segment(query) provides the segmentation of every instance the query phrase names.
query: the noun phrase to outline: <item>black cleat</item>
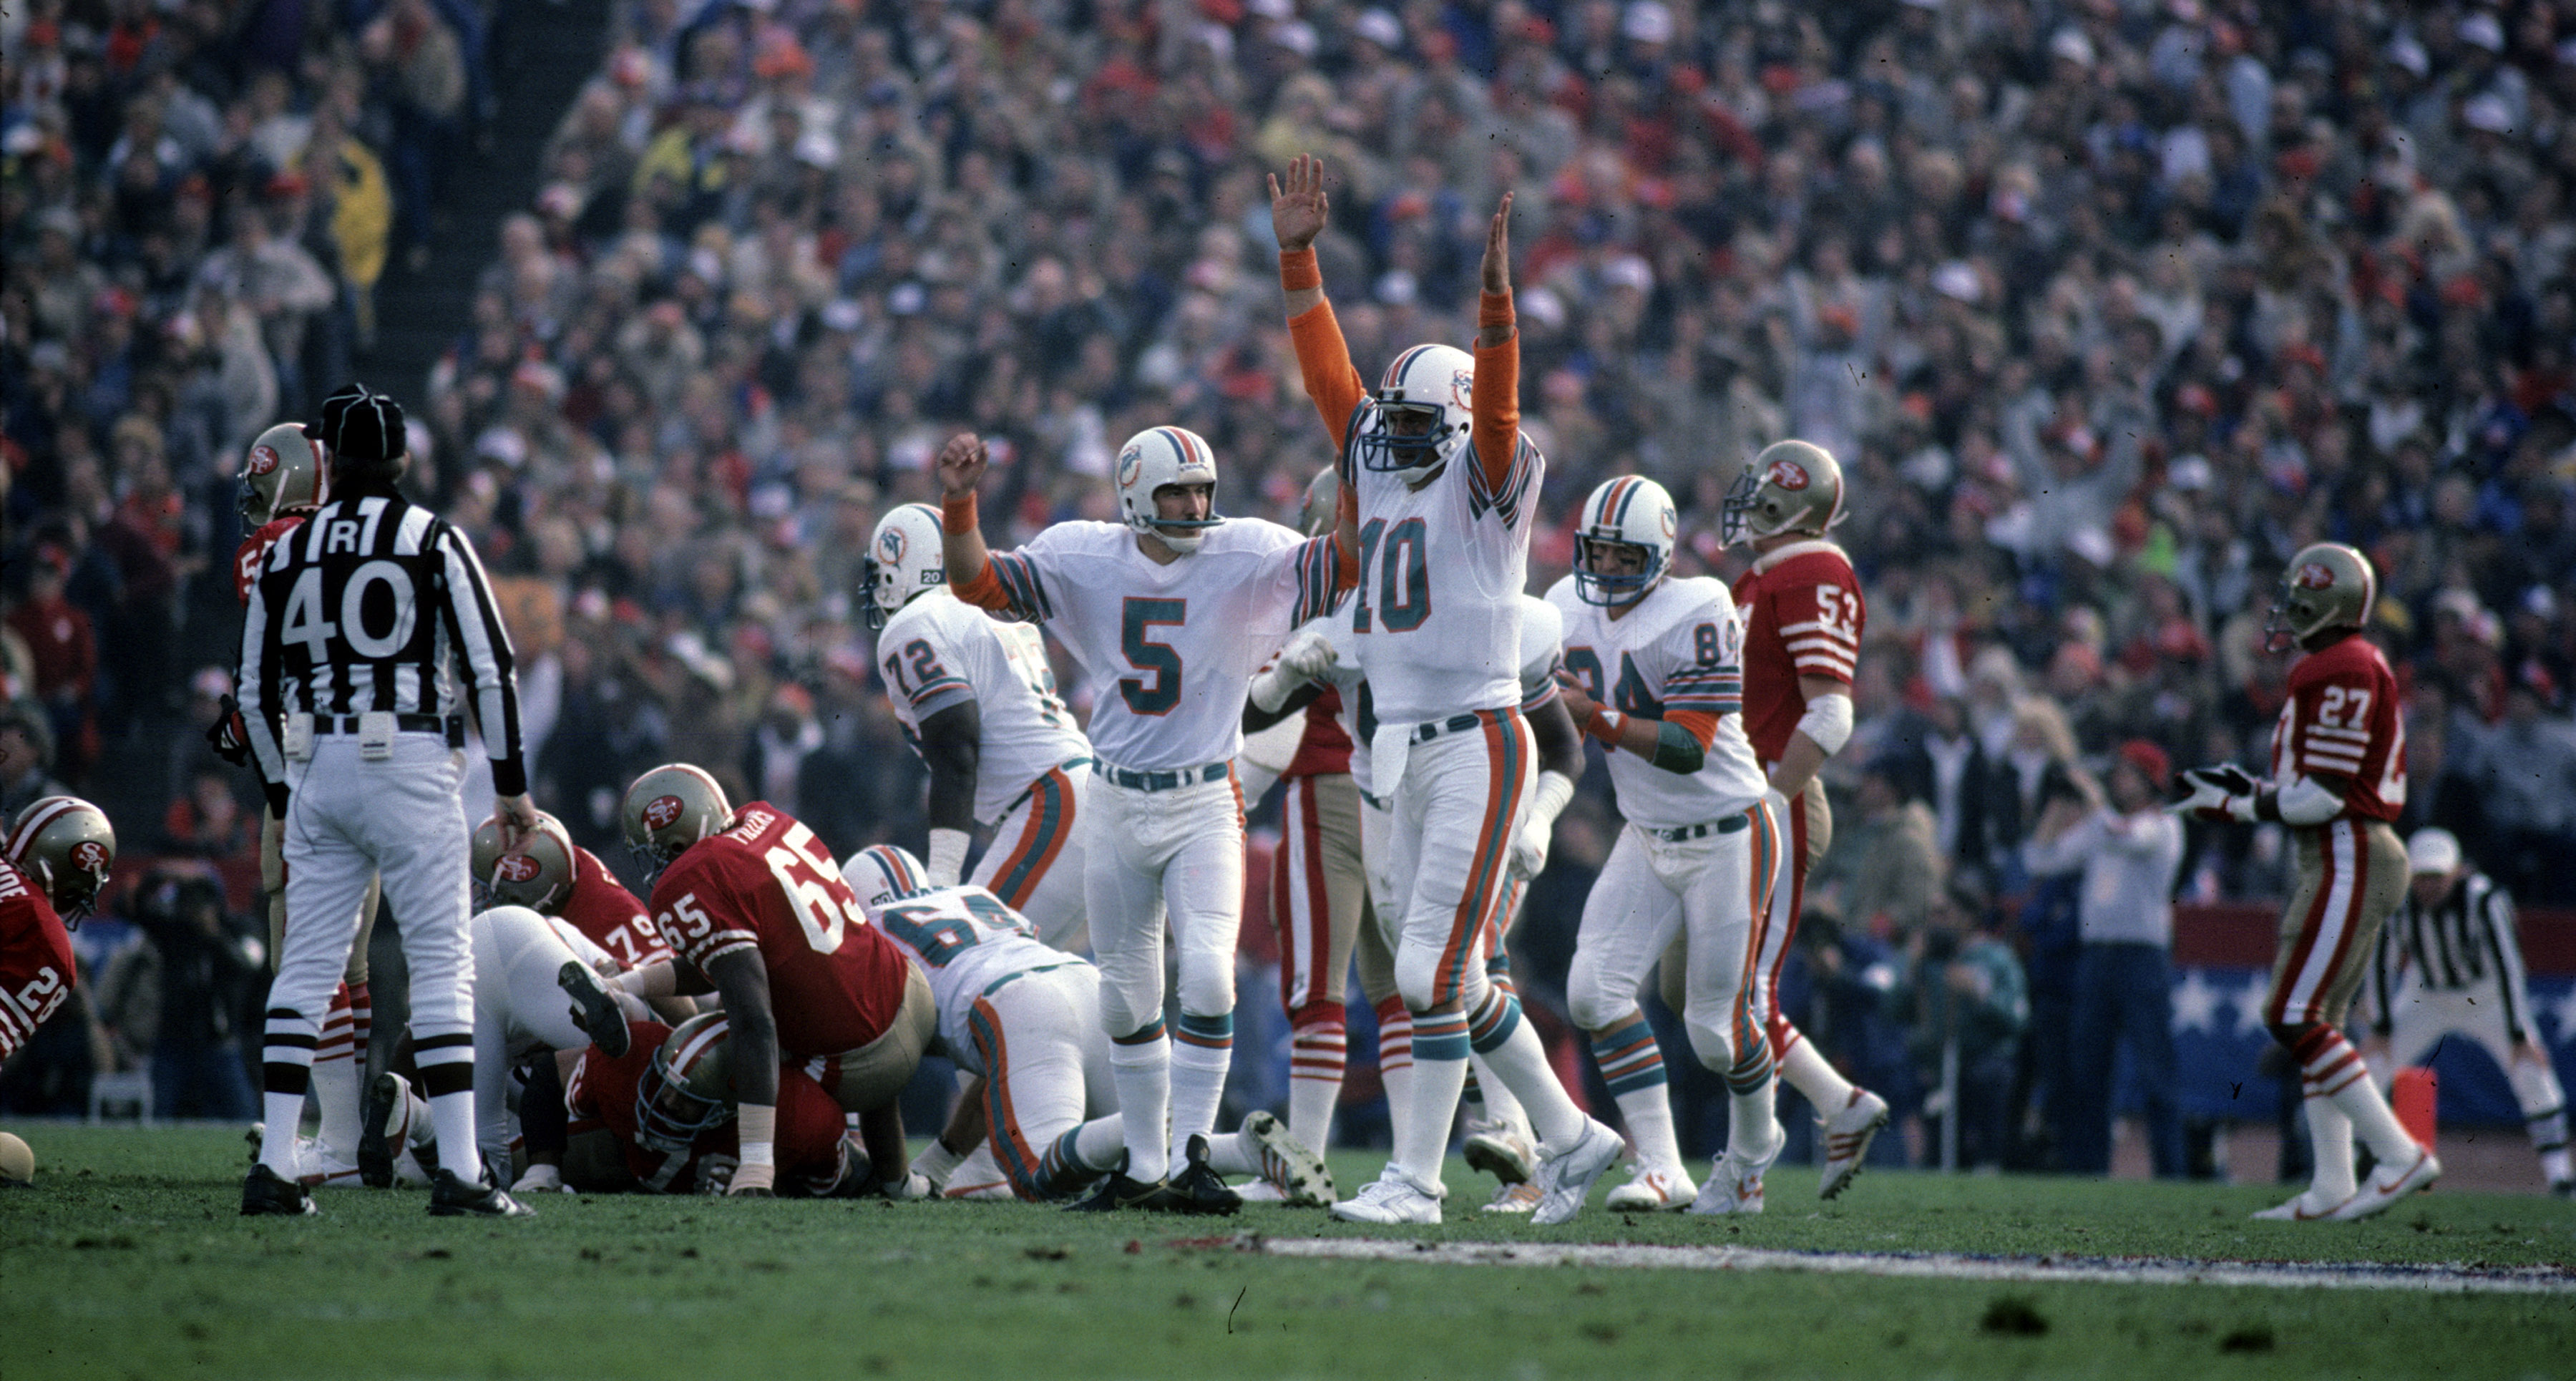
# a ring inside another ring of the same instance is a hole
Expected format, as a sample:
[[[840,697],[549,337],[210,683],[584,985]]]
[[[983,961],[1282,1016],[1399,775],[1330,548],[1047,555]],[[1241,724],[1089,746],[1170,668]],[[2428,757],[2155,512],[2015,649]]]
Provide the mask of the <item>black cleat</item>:
[[[469,1187],[453,1171],[441,1170],[434,1175],[428,1212],[432,1216],[472,1216],[501,1217],[534,1216],[535,1211],[514,1199],[497,1186],[479,1183]]]
[[[612,1059],[623,1057],[629,1051],[630,1035],[625,1016],[596,972],[575,959],[564,963],[558,971],[557,983],[573,1001],[572,1019],[597,1048]]]
[[[1165,1182],[1144,1183],[1136,1180],[1119,1170],[1103,1177],[1090,1193],[1066,1206],[1067,1212],[1109,1212],[1127,1210],[1154,1212],[1189,1212],[1187,1207]]]
[[[1185,1144],[1185,1166],[1181,1174],[1170,1181],[1170,1191],[1181,1203],[1181,1211],[1205,1215],[1230,1215],[1240,1210],[1243,1201],[1209,1165],[1210,1149],[1205,1135],[1193,1133]]]
[[[387,1189],[393,1186],[395,1153],[386,1130],[400,1101],[407,1096],[407,1086],[400,1076],[387,1070],[370,1079],[363,1107],[361,1133],[355,1154],[361,1183],[368,1188]]]
[[[264,1164],[255,1165],[244,1180],[241,1210],[242,1216],[310,1216],[319,1213],[302,1184],[281,1177]]]

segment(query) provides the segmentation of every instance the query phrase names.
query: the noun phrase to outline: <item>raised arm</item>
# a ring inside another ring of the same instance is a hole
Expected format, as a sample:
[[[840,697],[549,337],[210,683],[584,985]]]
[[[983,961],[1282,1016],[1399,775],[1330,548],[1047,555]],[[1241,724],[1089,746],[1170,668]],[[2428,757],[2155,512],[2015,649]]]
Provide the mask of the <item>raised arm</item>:
[[[1479,331],[1475,349],[1474,418],[1473,439],[1485,491],[1495,495],[1506,494],[1519,451],[1518,414],[1518,342],[1509,266],[1510,250],[1508,228],[1513,196],[1506,191],[1491,221],[1480,271]]]
[[[1351,415],[1367,393],[1366,384],[1351,363],[1347,344],[1325,294],[1319,265],[1312,244],[1328,223],[1329,208],[1320,160],[1301,153],[1289,164],[1284,187],[1278,175],[1269,177],[1275,235],[1280,249],[1280,270],[1288,323],[1304,386],[1338,452],[1345,443]]]

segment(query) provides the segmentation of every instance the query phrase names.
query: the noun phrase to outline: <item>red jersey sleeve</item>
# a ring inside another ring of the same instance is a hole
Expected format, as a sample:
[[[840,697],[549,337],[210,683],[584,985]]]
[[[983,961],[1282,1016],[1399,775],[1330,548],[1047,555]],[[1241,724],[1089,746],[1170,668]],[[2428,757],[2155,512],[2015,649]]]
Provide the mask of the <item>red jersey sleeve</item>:
[[[2376,646],[2355,635],[2306,657],[2292,672],[2274,738],[2272,768],[2276,782],[2299,776],[2346,779],[2345,808],[2350,814],[2368,819],[2395,820],[2407,797],[2404,729],[2394,677]]]
[[[47,898],[12,864],[0,860],[0,1059],[23,1047],[41,1025],[59,1010],[73,990],[76,971],[69,935]]]
[[[592,852],[575,846],[575,882],[563,906],[561,917],[629,970],[673,958],[673,950],[653,920],[651,912],[627,890]]]
[[[272,519],[245,539],[237,552],[234,574],[237,598],[246,606],[256,585],[259,572],[271,547],[279,540],[304,522],[307,515],[298,514]]]

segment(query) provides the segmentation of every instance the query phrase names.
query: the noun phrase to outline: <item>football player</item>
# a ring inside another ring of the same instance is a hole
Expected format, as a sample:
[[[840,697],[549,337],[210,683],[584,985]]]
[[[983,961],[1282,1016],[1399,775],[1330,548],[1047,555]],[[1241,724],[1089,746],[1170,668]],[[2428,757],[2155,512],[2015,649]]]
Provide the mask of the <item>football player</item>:
[[[2206,821],[2275,822],[2288,826],[2295,848],[2296,884],[2283,917],[2264,1021],[2301,1068],[2305,1115],[2314,1152],[2314,1180],[2302,1194],[2255,1217],[2292,1221],[2361,1219],[2384,1211],[2441,1175],[2439,1160],[2405,1131],[2340,1027],[2370,961],[2378,932],[2401,899],[2409,876],[2407,854],[2390,825],[2404,805],[2407,785],[2404,727],[2395,678],[2383,654],[2362,632],[2376,603],[2376,576],[2366,556],[2349,546],[2325,541],[2298,551],[2284,572],[2266,624],[2266,652],[2300,650],[2272,736],[2269,779],[2259,780],[2235,764],[2190,769],[2181,777],[2189,793],[2170,809]],[[2368,1183],[2356,1185],[2352,1140],[2357,1133],[2378,1159]]]
[[[98,808],[76,797],[54,796],[38,799],[24,808],[6,833],[4,858],[0,858],[0,1062],[15,1054],[74,995],[77,972],[69,932],[78,928],[109,881],[116,850],[114,828]]]
[[[1092,769],[1091,746],[1062,700],[1039,631],[1028,623],[999,621],[952,596],[945,582],[938,509],[910,503],[888,513],[876,526],[864,568],[869,597],[863,616],[878,631],[877,648],[890,700],[908,739],[929,769],[929,874],[935,886],[958,884],[972,833],[978,822],[990,823],[993,841],[972,878],[1035,923],[1044,942],[1066,951],[1082,948],[1086,826],[1081,804]]]
[[[1292,1140],[1271,1113],[1255,1112],[1231,1135],[1191,1134],[1182,1151],[1191,1170],[1163,1185],[1143,1183],[1121,1169],[1126,1144],[1111,1062],[1112,1045],[1099,1016],[1101,977],[1092,964],[1038,941],[1031,923],[982,886],[931,887],[920,861],[897,846],[876,845],[850,859],[844,871],[878,926],[907,948],[930,982],[940,1011],[939,1050],[971,1078],[970,1093],[915,1170],[935,1188],[978,1142],[988,1145],[1015,1195],[1031,1202],[1060,1198],[1098,1180],[1100,1184],[1074,1207],[1092,1212],[1126,1208],[1205,1214],[1234,1213],[1242,1200],[1220,1178],[1226,1174],[1260,1174],[1276,1202],[1329,1203],[1321,1158]]]
[[[497,820],[488,818],[471,837],[473,882],[483,905],[523,907],[565,922],[614,961],[617,972],[609,982],[642,999],[663,1019],[676,1024],[697,1013],[695,1000],[677,995],[674,953],[642,903],[620,883],[597,856],[573,842],[559,820],[541,810],[536,828],[523,837],[517,850],[503,852]]]
[[[632,1020],[618,1055],[596,1044],[565,1058],[564,1095],[570,1120],[566,1175],[571,1187],[586,1192],[632,1189],[655,1193],[726,1193],[741,1167],[737,1095],[732,1082],[727,1017],[718,1011],[695,1016],[675,1028],[650,1020]],[[863,1156],[853,1153],[838,1103],[797,1064],[784,1064],[777,1071],[773,1156],[775,1191],[791,1197],[847,1197],[873,1191],[879,1184]]]
[[[1587,899],[1568,985],[1570,1014],[1592,1035],[1593,1054],[1622,1111],[1637,1157],[1630,1182],[1611,1196],[1610,1207],[1759,1213],[1762,1176],[1783,1142],[1773,1111],[1772,1060],[1749,977],[1780,856],[1776,822],[1764,797],[1768,786],[1742,727],[1741,627],[1728,588],[1716,579],[1670,575],[1678,515],[1667,492],[1654,481],[1628,475],[1605,482],[1586,499],[1577,524],[1574,569],[1547,594],[1565,620],[1566,706],[1588,732],[1609,747],[1608,766],[1625,824]],[[1726,1080],[1732,1096],[1729,1143],[1705,1188],[1695,1188],[1680,1161],[1661,1054],[1635,997],[1649,970],[1678,935],[1686,935],[1684,1021],[1694,1055]]]
[[[626,792],[621,811],[626,839],[653,880],[655,923],[695,973],[683,988],[718,991],[731,1022],[724,1063],[736,1100],[741,1161],[727,1192],[767,1196],[774,1188],[777,1071],[782,1054],[806,1062],[843,1110],[856,1114],[872,1162],[889,1180],[901,1181],[907,1164],[897,1097],[935,1035],[936,1015],[928,987],[897,946],[870,924],[831,856],[810,829],[764,801],[734,809],[713,777],[691,764],[670,764],[642,773]]]
[[[1886,1101],[1844,1079],[1778,1010],[1778,983],[1803,907],[1806,877],[1831,844],[1833,821],[1818,771],[1850,738],[1853,721],[1851,687],[1867,611],[1848,555],[1826,535],[1841,513],[1844,478],[1830,453],[1802,440],[1776,442],[1754,457],[1723,500],[1721,538],[1728,546],[1749,539],[1756,559],[1731,590],[1743,624],[1743,726],[1768,777],[1772,813],[1786,819],[1786,884],[1771,887],[1769,916],[1760,928],[1753,980],[1778,1076],[1799,1090],[1816,1110],[1827,1155],[1819,1184],[1820,1198],[1837,1197],[1860,1171],[1871,1142],[1889,1119]]]
[[[978,525],[975,488],[988,463],[984,445],[970,433],[951,439],[937,460],[944,496],[942,534],[948,586],[970,605],[1050,623],[1081,665],[1094,693],[1089,735],[1098,756],[1083,805],[1097,832],[1085,868],[1085,909],[1103,980],[1102,1017],[1117,1049],[1111,1053],[1133,1182],[1148,1187],[1164,1182],[1190,1137],[1211,1132],[1232,1056],[1235,954],[1244,886],[1243,800],[1231,766],[1240,748],[1240,711],[1250,677],[1294,626],[1326,607],[1347,574],[1332,537],[1305,539],[1277,523],[1215,516],[1216,461],[1204,438],[1167,425],[1135,434],[1119,451],[1113,475],[1123,523],[1060,522],[1017,551],[989,554]],[[1165,912],[1178,956],[1178,1049],[1167,1043],[1162,1019]]]
[[[1350,618],[1372,697],[1371,792],[1389,800],[1392,817],[1386,863],[1394,882],[1397,987],[1413,1019],[1409,1114],[1384,1174],[1334,1213],[1354,1222],[1438,1223],[1442,1164],[1472,1048],[1486,1056],[1499,1083],[1524,1105],[1541,1140],[1539,1221],[1569,1219],[1623,1145],[1615,1132],[1583,1114],[1563,1089],[1514,997],[1490,984],[1482,964],[1503,914],[1511,855],[1529,819],[1538,766],[1516,679],[1527,549],[1545,462],[1518,429],[1518,344],[1509,278],[1508,193],[1488,226],[1475,354],[1437,343],[1409,347],[1389,365],[1374,393],[1357,372],[1326,297],[1312,244],[1330,214],[1319,161],[1301,154],[1271,191],[1286,311],[1306,390],[1341,457],[1340,536],[1360,565]]]
[[[602,971],[617,972],[616,961],[567,922],[514,904],[477,912],[468,923],[474,970],[474,1090],[478,1148],[497,1175],[511,1166],[518,1119],[509,1106],[513,1072],[547,1051],[579,1051],[597,1041],[611,1057],[624,1053],[630,1019],[651,1015],[641,1001],[603,981]],[[512,1191],[560,1188],[560,1180],[530,1165],[530,1178]],[[389,1105],[393,1074],[388,1070],[372,1087],[379,1108]]]

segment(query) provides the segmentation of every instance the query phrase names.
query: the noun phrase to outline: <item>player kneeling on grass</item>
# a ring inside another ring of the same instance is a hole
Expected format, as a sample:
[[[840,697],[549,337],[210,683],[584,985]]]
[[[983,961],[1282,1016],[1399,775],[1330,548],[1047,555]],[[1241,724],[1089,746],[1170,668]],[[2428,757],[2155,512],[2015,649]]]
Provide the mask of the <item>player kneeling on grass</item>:
[[[2283,575],[2266,626],[2266,652],[2300,649],[2305,655],[2291,670],[2272,742],[2270,780],[2258,780],[2236,764],[2194,768],[2181,775],[2187,794],[2169,809],[2206,821],[2281,823],[2291,828],[2298,880],[2279,927],[2279,946],[2263,1017],[2272,1035],[2299,1062],[2315,1168],[2305,1193],[2256,1217],[2295,1221],[2369,1218],[2440,1177],[2440,1162],[2403,1129],[2340,1027],[2369,962],[2378,931],[2403,897],[2408,857],[2390,825],[2406,802],[2405,734],[2395,679],[2383,654],[2362,632],[2377,599],[2376,575],[2365,555],[2339,543],[2316,543],[2298,552]],[[2369,1182],[2356,1186],[2353,1138],[2357,1132],[2378,1160]]]
[[[1125,1171],[1126,1143],[1111,1059],[1113,1045],[1099,1019],[1101,978],[1092,964],[1037,941],[1032,924],[981,886],[930,888],[921,862],[896,846],[877,844],[852,857],[844,869],[875,925],[905,948],[930,983],[939,1010],[938,1052],[972,1078],[966,1095],[937,1142],[916,1165],[914,1197],[934,1193],[979,1142],[987,1142],[1014,1194],[1031,1202],[1062,1198],[1096,1182],[1101,1186],[1075,1207],[1221,1214],[1235,1212],[1241,1201],[1220,1176],[1258,1174],[1288,1203],[1324,1204],[1328,1182],[1320,1156],[1294,1141],[1271,1113],[1255,1111],[1234,1135],[1191,1134],[1183,1149],[1188,1171],[1164,1184],[1141,1183]]]
[[[1727,587],[1716,579],[1669,576],[1678,516],[1667,491],[1651,480],[1622,476],[1597,487],[1580,512],[1574,570],[1547,594],[1564,618],[1565,701],[1579,724],[1610,747],[1608,766],[1626,823],[1586,902],[1567,990],[1571,1013],[1592,1035],[1594,1056],[1620,1107],[1638,1156],[1632,1181],[1609,1196],[1611,1208],[1689,1208],[1698,1213],[1760,1213],[1763,1176],[1785,1140],[1773,1113],[1773,1061],[1750,975],[1781,857],[1780,827],[1765,799],[1767,782],[1742,726],[1740,625]],[[1679,1159],[1662,1058],[1635,997],[1648,972],[1677,935],[1686,937],[1685,1026],[1696,1058],[1726,1081],[1732,1095],[1729,1146],[1696,1191]]]
[[[32,801],[10,824],[0,865],[0,1061],[14,1055],[75,993],[76,968],[70,934],[87,915],[109,879],[116,851],[115,831],[101,810],[77,797],[55,796]]]
[[[721,1012],[700,1014],[674,1028],[652,1020],[629,1020],[618,1054],[595,1044],[575,1057],[563,1055],[565,1099],[569,1119],[565,1174],[569,1187],[585,1192],[728,1193],[741,1168],[737,1092],[730,1073],[730,1025]],[[777,1068],[771,1135],[774,1192],[787,1197],[860,1197],[883,1187],[863,1150],[852,1147],[841,1108],[821,1085],[792,1063]]]
[[[731,1025],[725,1064],[736,1100],[741,1163],[728,1192],[767,1195],[774,1183],[777,1070],[783,1055],[806,1063],[844,1111],[857,1114],[867,1150],[881,1174],[900,1179],[907,1159],[897,1098],[935,1034],[936,1016],[928,986],[892,942],[871,924],[829,853],[809,829],[773,805],[757,801],[735,811],[715,780],[698,767],[675,763],[644,772],[628,789],[621,809],[626,838],[653,879],[655,923],[689,966],[682,988],[720,993]]]

